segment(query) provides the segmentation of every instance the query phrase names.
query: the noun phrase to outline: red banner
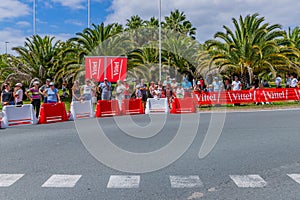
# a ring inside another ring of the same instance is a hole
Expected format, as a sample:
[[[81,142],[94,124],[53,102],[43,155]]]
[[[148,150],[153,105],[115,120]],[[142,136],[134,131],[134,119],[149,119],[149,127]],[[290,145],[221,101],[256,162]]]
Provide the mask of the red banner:
[[[95,79],[95,81],[99,82],[104,80],[104,70],[105,58],[103,57],[87,57],[85,58],[86,74],[86,79]]]
[[[126,79],[127,65],[127,58],[123,57],[107,57],[106,63],[106,78],[111,82],[117,82],[118,80],[122,80]]]
[[[293,100],[300,100],[300,88],[283,88],[279,89],[278,88],[274,89],[266,89],[246,90],[232,91],[210,92],[194,92],[194,98],[196,98],[198,105],[202,105],[223,104],[233,104],[244,103],[267,102],[284,101]]]

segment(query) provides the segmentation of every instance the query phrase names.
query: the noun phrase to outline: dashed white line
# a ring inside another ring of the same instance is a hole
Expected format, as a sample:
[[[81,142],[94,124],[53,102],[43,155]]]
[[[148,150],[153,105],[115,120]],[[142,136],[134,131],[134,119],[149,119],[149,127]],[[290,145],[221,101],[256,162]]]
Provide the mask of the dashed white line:
[[[17,181],[25,175],[23,174],[0,174],[0,187],[8,187],[12,185]]]
[[[135,176],[117,175],[111,175],[109,181],[107,185],[107,188],[138,188],[139,186],[140,180],[140,176]]]
[[[46,187],[63,188],[71,188],[75,186],[78,181],[81,177],[83,175],[53,175],[40,187]]]
[[[263,178],[258,175],[230,175],[230,177],[238,187],[245,188],[259,188],[264,187],[268,184],[267,183]]]
[[[286,174],[296,182],[300,184],[300,174]]]
[[[203,185],[202,181],[200,180],[199,176],[172,176],[168,177],[170,178],[171,187],[174,188],[189,188],[202,187]]]

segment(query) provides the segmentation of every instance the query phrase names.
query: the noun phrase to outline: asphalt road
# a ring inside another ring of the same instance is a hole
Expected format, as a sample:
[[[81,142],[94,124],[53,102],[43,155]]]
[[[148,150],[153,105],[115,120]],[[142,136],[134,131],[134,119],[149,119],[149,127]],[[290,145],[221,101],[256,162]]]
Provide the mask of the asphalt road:
[[[0,130],[0,200],[7,200],[31,199],[36,200],[53,199],[72,200],[108,199],[117,200],[122,199],[131,200],[138,199],[142,200],[151,199],[157,200],[164,199],[168,200],[181,199],[211,199],[215,200],[232,199],[296,200],[300,198],[300,125],[299,120],[300,110],[245,112],[227,113],[222,133],[217,143],[209,155],[202,159],[198,158],[199,149],[207,132],[211,118],[211,113],[200,113],[200,121],[197,135],[192,144],[180,158],[170,165],[157,171],[145,173],[131,173],[118,171],[104,165],[92,156],[84,146],[76,130],[74,122],[68,122],[42,125],[15,127]],[[162,148],[175,137],[176,132],[180,125],[180,115],[168,115],[163,129],[156,135],[146,139],[132,137],[124,134],[116,124],[113,118],[103,118],[97,120],[110,140],[119,147],[132,152],[150,152]],[[150,120],[148,115],[131,116],[139,126],[147,126]],[[152,133],[152,128],[147,129],[140,135]],[[185,134],[190,134],[188,128]]]

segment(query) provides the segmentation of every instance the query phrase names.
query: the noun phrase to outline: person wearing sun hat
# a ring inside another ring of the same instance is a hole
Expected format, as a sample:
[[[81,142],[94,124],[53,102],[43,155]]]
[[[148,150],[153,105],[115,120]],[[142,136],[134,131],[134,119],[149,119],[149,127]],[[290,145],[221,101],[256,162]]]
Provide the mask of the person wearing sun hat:
[[[29,99],[36,113],[36,116],[38,119],[39,115],[40,108],[41,102],[41,94],[39,90],[39,81],[34,81],[32,85],[34,86],[30,88],[25,92],[25,94]],[[31,93],[31,95],[28,94]]]
[[[18,105],[23,105],[23,92],[22,85],[21,83],[17,83],[15,86],[14,91],[15,104]]]

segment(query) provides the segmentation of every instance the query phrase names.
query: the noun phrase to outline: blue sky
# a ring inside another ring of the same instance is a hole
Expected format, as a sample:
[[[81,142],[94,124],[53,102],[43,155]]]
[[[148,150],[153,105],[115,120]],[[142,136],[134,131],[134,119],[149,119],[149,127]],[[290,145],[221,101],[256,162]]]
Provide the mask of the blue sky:
[[[300,26],[299,21],[300,0],[271,0],[188,0],[161,0],[162,4],[162,17],[170,14],[172,10],[178,9],[186,14],[187,17],[197,29],[197,40],[201,42],[213,38],[214,33],[218,31],[223,31],[222,25],[231,26],[231,18],[237,18],[242,15],[257,13],[264,17],[266,22],[272,23],[278,23],[282,25],[284,29],[291,27]],[[58,39],[65,40],[73,36],[87,27],[87,0],[36,0],[36,30],[38,35],[49,35],[54,36]],[[0,7],[0,54],[5,53],[7,41],[8,53],[13,53],[10,47],[23,45],[26,37],[30,37],[33,33],[33,0],[1,0]],[[91,0],[91,23],[98,24],[102,22],[108,23],[117,22],[125,25],[127,19],[134,15],[139,15],[144,19],[148,19],[153,16],[158,17],[158,4],[159,0]]]

